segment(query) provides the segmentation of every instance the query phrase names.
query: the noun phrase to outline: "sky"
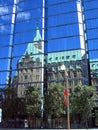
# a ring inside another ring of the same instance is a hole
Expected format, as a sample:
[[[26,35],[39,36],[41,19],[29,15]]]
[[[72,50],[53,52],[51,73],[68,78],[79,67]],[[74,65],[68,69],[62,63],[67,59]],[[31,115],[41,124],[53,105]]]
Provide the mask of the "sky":
[[[79,27],[75,24],[71,25],[71,23],[75,23],[77,20],[77,12],[73,13],[72,12],[76,10],[76,6],[77,6],[75,2],[70,2],[70,5],[63,0],[53,1],[55,0],[50,0],[46,2],[48,3],[49,9],[46,5],[46,29],[48,28],[48,30],[49,31],[45,30],[46,36],[48,40],[47,44],[46,44],[45,48],[48,48],[46,52],[51,52],[75,49],[80,48],[80,44],[79,37],[77,36],[79,32]],[[12,61],[12,65],[13,73],[15,74],[17,62],[21,57],[24,53],[26,49],[28,43],[33,41],[34,35],[36,30],[36,26],[38,26],[41,33],[42,23],[42,0],[38,1],[34,0],[27,0],[21,1],[23,0],[18,0],[17,8],[16,23],[15,21],[14,39],[13,46],[14,44],[13,51],[13,55],[15,58],[14,57]],[[8,62],[9,52],[11,48],[9,47],[10,43],[11,36],[11,30],[13,25],[11,24],[12,20],[13,4],[11,0],[5,1],[7,0],[1,0],[0,3],[0,10],[2,10],[0,13],[1,18],[0,27],[0,53],[0,58],[7,58],[0,61],[0,70],[5,72],[1,72],[0,76],[2,77],[0,80],[4,83],[6,79],[6,70],[9,70],[9,64]],[[58,2],[61,5],[57,4],[54,4]],[[71,11],[71,12],[69,16],[68,12]],[[69,24],[68,27],[64,25]],[[47,17],[49,17],[48,19],[47,21]],[[66,19],[63,18],[65,17]],[[76,28],[75,30],[73,29]],[[78,42],[79,44],[76,43]]]
[[[36,0],[29,0],[22,2],[22,0],[18,0],[17,8],[17,12],[15,26],[15,33],[13,39],[14,39],[14,43],[13,44],[15,45],[13,49],[13,56],[18,56],[18,57],[13,59],[12,63],[13,69],[16,69],[16,66],[17,62],[19,59],[24,53],[27,46],[28,42],[32,42],[33,40],[34,35],[36,30],[36,25],[38,25],[40,29],[41,27],[41,17],[42,13],[41,9],[42,7],[42,3],[41,1],[37,2]],[[12,20],[13,5],[12,0],[0,0],[0,60],[1,58],[0,63],[0,84],[4,84],[6,80],[7,71],[9,67],[8,66],[9,56],[10,46],[9,48],[11,36],[11,29],[13,25],[11,24]],[[13,73],[15,73],[14,71]]]

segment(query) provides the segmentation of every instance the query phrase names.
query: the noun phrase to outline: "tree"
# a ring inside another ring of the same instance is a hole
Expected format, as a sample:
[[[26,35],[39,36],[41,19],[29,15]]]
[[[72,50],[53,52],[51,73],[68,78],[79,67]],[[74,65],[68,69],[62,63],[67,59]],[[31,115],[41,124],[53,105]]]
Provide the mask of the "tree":
[[[45,113],[48,115],[50,115],[54,117],[60,117],[62,113],[63,115],[65,112],[65,107],[63,101],[64,101],[64,97],[63,93],[64,87],[60,84],[54,84],[50,86],[49,87],[47,93],[45,95],[45,104],[44,102],[45,106]]]
[[[87,129],[88,127],[88,119],[92,114],[92,110],[94,106],[94,102],[96,98],[97,94],[96,93],[96,88],[94,86],[90,86],[80,85],[78,87],[77,85],[74,89],[74,90],[70,95],[70,108],[72,111],[72,113],[80,114],[81,120],[85,121],[86,125]]]
[[[21,113],[22,111],[22,114],[25,110],[25,102],[24,104],[23,99],[16,97],[14,87],[9,87],[4,90],[3,91],[4,98],[2,100],[2,106],[1,107],[3,111],[3,119],[6,120],[13,118],[15,117],[13,116],[18,114],[16,113]]]
[[[26,113],[29,114],[33,115],[34,116],[39,116],[39,115],[41,111],[41,92],[40,87],[34,86],[30,86],[30,88],[29,86],[25,96],[26,98]]]

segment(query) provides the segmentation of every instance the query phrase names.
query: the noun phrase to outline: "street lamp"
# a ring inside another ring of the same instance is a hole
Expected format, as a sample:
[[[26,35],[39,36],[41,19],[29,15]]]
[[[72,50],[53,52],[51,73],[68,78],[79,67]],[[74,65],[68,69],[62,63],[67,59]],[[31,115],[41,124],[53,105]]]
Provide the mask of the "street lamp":
[[[70,130],[70,117],[69,104],[69,91],[68,78],[68,73],[64,64],[61,65],[61,70],[64,71],[64,75],[66,78],[66,89],[68,92],[68,94],[66,94],[67,102],[67,129]]]

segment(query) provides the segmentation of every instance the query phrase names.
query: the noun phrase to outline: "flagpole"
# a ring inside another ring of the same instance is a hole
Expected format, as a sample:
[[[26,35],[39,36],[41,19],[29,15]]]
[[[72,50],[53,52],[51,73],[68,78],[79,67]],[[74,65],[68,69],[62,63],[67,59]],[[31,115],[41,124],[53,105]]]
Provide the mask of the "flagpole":
[[[66,100],[68,101],[66,102],[66,107],[67,107],[67,130],[70,130],[70,109],[69,109],[69,85],[68,85],[68,73],[64,64],[63,65],[61,65],[61,70],[64,71],[64,77],[66,77],[66,92],[64,96],[66,96]],[[64,78],[65,79],[65,78]],[[65,89],[65,88],[64,89]]]

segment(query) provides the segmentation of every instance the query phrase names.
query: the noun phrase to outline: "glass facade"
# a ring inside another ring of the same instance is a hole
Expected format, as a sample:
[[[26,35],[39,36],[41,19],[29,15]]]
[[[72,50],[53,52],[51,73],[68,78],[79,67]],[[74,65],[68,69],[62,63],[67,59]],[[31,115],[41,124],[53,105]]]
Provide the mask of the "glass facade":
[[[89,54],[88,52],[89,57],[90,67],[90,71],[92,83],[97,86],[98,84],[97,79],[98,59],[98,49],[97,45],[98,41],[98,37],[97,33],[98,27],[97,23],[98,17],[97,18],[98,7],[96,6],[98,3],[98,1],[96,0],[94,1],[84,1],[84,6],[85,22],[86,28],[87,42],[88,48]]]
[[[97,14],[98,10],[97,5],[98,4],[97,0],[90,1],[88,0],[38,0],[40,1],[32,0],[18,0],[10,1],[0,0],[0,15],[1,19],[0,26],[0,87],[0,108],[2,108],[2,119],[1,126],[4,127],[22,128],[26,127],[33,128],[67,128],[67,122],[65,106],[61,101],[63,100],[63,90],[69,86],[69,91],[74,91],[74,86],[85,85],[92,85],[97,86],[98,82],[98,76],[97,78],[98,68],[98,47],[97,43],[98,37],[98,22],[97,24],[98,19]],[[70,112],[71,116],[71,128],[84,128],[85,126],[83,122],[79,123],[80,118],[78,114],[74,115],[74,114]],[[48,108],[49,103],[50,105],[49,107],[56,103],[59,104],[56,108]],[[54,92],[60,87],[61,95],[56,95],[58,94]],[[89,127],[93,127],[93,122],[90,118],[90,123]],[[66,70],[62,70],[62,66],[65,66]],[[58,107],[62,108],[58,112]]]

